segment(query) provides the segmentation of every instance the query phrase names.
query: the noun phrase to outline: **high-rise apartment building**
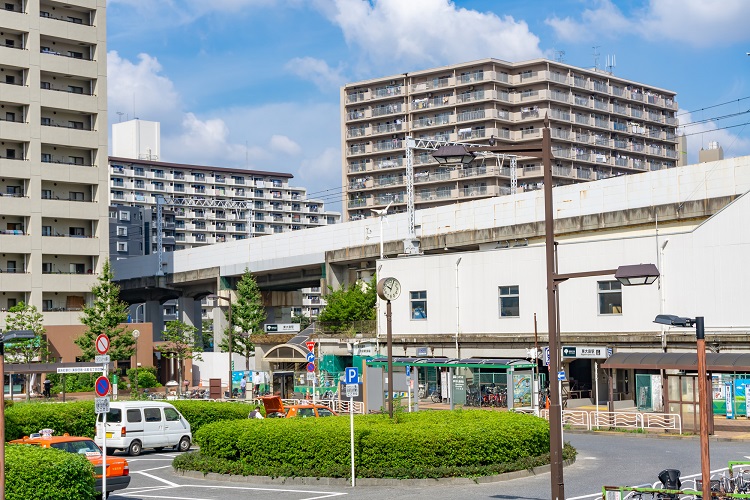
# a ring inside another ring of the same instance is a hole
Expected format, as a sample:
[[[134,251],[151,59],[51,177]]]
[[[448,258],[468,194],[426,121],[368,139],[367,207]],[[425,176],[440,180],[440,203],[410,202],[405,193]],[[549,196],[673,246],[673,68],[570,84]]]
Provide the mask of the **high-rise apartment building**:
[[[285,173],[170,163],[154,160],[160,157],[159,123],[137,120],[113,125],[113,153],[129,152],[133,157],[110,157],[110,203],[114,205],[149,208],[156,218],[157,196],[165,197],[162,244],[165,252],[253,237],[317,227],[340,222],[340,213],[327,211],[322,200],[307,198],[306,188],[293,187],[288,184],[293,174]],[[151,225],[151,249],[145,248],[145,253],[155,253],[157,245],[155,220]],[[126,256],[129,249],[122,245],[116,247],[113,241],[112,259],[117,259],[119,254]],[[118,225],[115,217],[110,224]],[[123,243],[129,235],[123,234]]]
[[[106,0],[4,0],[0,12],[0,174],[0,271],[0,324],[4,321],[6,310],[22,301],[44,311],[44,325],[76,325],[81,308],[92,300],[90,291],[108,253],[108,200],[106,50]]]
[[[370,216],[370,208],[380,208],[392,202],[395,212],[406,209],[405,157],[406,137],[484,144],[493,136],[499,143],[539,140],[545,117],[549,117],[553,146],[554,184],[582,182],[620,175],[674,167],[678,159],[675,111],[677,107],[674,92],[623,79],[601,70],[584,69],[548,60],[511,63],[494,58],[347,84],[341,89],[342,154],[343,182],[346,189],[345,216],[347,220]],[[439,165],[424,148],[413,151],[415,207],[421,208],[526,190],[541,189],[543,174],[539,159],[517,158],[516,172],[511,172],[509,158],[478,158],[470,166],[454,168]]]

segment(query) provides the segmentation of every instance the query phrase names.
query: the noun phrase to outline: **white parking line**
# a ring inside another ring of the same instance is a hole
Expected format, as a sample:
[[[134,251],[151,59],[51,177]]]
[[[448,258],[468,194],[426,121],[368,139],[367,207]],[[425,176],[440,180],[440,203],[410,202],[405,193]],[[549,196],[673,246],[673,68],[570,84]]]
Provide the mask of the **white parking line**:
[[[155,480],[163,483],[171,487],[179,487],[180,485],[154,475],[146,473],[145,471],[133,471],[132,474],[140,474]],[[157,469],[162,469],[167,467],[161,467]],[[156,470],[154,469],[149,469],[152,470]]]

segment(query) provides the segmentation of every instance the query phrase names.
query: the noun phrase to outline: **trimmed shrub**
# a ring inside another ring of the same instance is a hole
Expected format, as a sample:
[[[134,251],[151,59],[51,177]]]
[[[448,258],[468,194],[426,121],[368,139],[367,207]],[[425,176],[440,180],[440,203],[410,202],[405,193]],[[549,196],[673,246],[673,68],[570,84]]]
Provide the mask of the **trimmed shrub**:
[[[127,378],[131,385],[131,389],[135,390],[135,385],[136,373],[138,380],[138,388],[140,389],[160,387],[156,374],[156,367],[140,367],[138,368],[131,368],[127,370]]]
[[[90,500],[97,498],[93,466],[85,456],[69,453],[61,450],[25,445],[16,445],[8,444],[5,449],[5,499],[10,500],[27,500],[33,498],[42,498],[50,500],[67,500],[71,499]]]
[[[549,463],[549,427],[547,422],[534,416],[504,412],[460,410],[452,412],[421,412],[400,414],[393,421],[386,415],[361,415],[355,417],[355,464],[360,477],[430,477],[486,475]],[[207,424],[194,434],[195,441],[201,448],[200,453],[180,456],[173,464],[175,468],[249,475],[333,477],[346,477],[350,476],[349,437],[349,418],[328,418],[245,420]]]
[[[56,434],[68,433],[73,436],[83,436],[93,438],[95,433],[96,416],[94,412],[94,401],[77,401],[76,402],[56,403],[35,402],[23,403],[17,403],[6,409],[5,417],[6,421],[6,440],[18,439],[46,428],[53,429]]]
[[[249,412],[255,407],[248,404],[233,402],[217,402],[185,399],[168,401],[173,404],[178,411],[180,411],[190,424],[193,435],[203,426],[206,424],[227,420],[236,420],[241,419],[246,420]]]

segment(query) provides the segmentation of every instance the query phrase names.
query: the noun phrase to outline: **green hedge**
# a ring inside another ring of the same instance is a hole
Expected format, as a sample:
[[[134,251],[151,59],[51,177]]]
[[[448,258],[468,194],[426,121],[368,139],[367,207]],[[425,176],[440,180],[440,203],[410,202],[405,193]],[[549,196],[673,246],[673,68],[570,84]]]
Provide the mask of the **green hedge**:
[[[94,437],[95,433],[96,417],[92,400],[61,403],[33,402],[16,404],[6,407],[6,440],[18,439],[45,428],[52,428],[56,434],[68,433],[74,436]],[[173,405],[182,413],[190,424],[193,434],[205,424],[224,420],[245,419],[253,407],[248,404],[192,400],[169,400]]]
[[[452,412],[421,412],[400,414],[393,421],[386,415],[363,415],[355,417],[355,464],[359,477],[435,477],[465,475],[482,475],[525,468],[549,462],[549,427],[547,421],[529,415],[487,411],[459,410]],[[193,437],[201,449],[199,454],[181,455],[173,464],[175,468],[249,475],[333,477],[348,477],[350,473],[349,419],[345,417],[328,418],[245,420],[204,425]]]
[[[96,492],[93,466],[85,456],[58,450],[25,445],[7,445],[5,449],[5,500],[26,500],[34,498],[42,498],[50,500],[67,500],[71,499],[92,500],[98,497]]]
[[[7,440],[18,439],[46,428],[53,429],[56,434],[68,433],[73,436],[84,436],[93,438],[95,434],[95,426],[96,420],[93,401],[74,401],[76,402],[56,403],[35,402],[25,403],[17,403],[6,409],[6,428],[5,435]]]

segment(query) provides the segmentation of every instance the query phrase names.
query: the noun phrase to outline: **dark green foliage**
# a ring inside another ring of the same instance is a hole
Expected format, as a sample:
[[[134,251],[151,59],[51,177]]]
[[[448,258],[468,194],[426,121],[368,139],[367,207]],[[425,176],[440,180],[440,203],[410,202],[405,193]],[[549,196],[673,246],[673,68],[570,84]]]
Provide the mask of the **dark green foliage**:
[[[84,436],[93,438],[95,434],[95,418],[93,401],[79,401],[77,402],[55,403],[34,402],[28,403],[17,403],[10,407],[6,408],[6,440],[18,439],[46,428],[53,429],[56,434],[68,433],[73,436]]]
[[[532,416],[512,413],[468,410],[470,411],[401,413],[392,421],[385,415],[363,415],[355,417],[355,462],[360,477],[431,477],[484,475],[536,466],[549,462],[549,427],[546,421]],[[177,468],[251,475],[330,477],[346,477],[350,475],[349,440],[349,418],[243,420],[204,425],[193,437],[201,449],[199,454],[184,455],[173,463]]]
[[[96,378],[101,374],[89,373],[82,373],[78,374],[69,374],[65,375],[65,393],[82,392],[92,392],[94,389],[94,385]],[[62,383],[63,375],[55,373],[48,373],[47,377],[52,383],[50,394],[55,395],[60,393],[63,391],[63,387]]]
[[[97,498],[92,464],[82,455],[78,455],[59,450],[26,445],[7,445],[5,449],[5,499],[10,500],[26,500],[36,498],[48,500],[90,500]]]
[[[140,367],[138,368],[131,368],[127,370],[127,377],[131,384],[131,389],[135,391],[135,378],[137,372],[138,378],[138,382],[137,386],[139,389],[159,387],[160,386],[156,374],[156,367]]]
[[[178,411],[180,411],[190,424],[193,435],[205,424],[226,420],[247,419],[248,413],[255,407],[248,404],[239,403],[219,402],[195,400],[174,400],[169,402],[173,404]]]
[[[376,320],[376,285],[375,276],[367,283],[357,282],[347,288],[343,287],[335,291],[329,286],[329,294],[324,297],[327,304],[317,319],[321,322],[328,323],[331,330],[345,330],[349,323],[357,321]]]

